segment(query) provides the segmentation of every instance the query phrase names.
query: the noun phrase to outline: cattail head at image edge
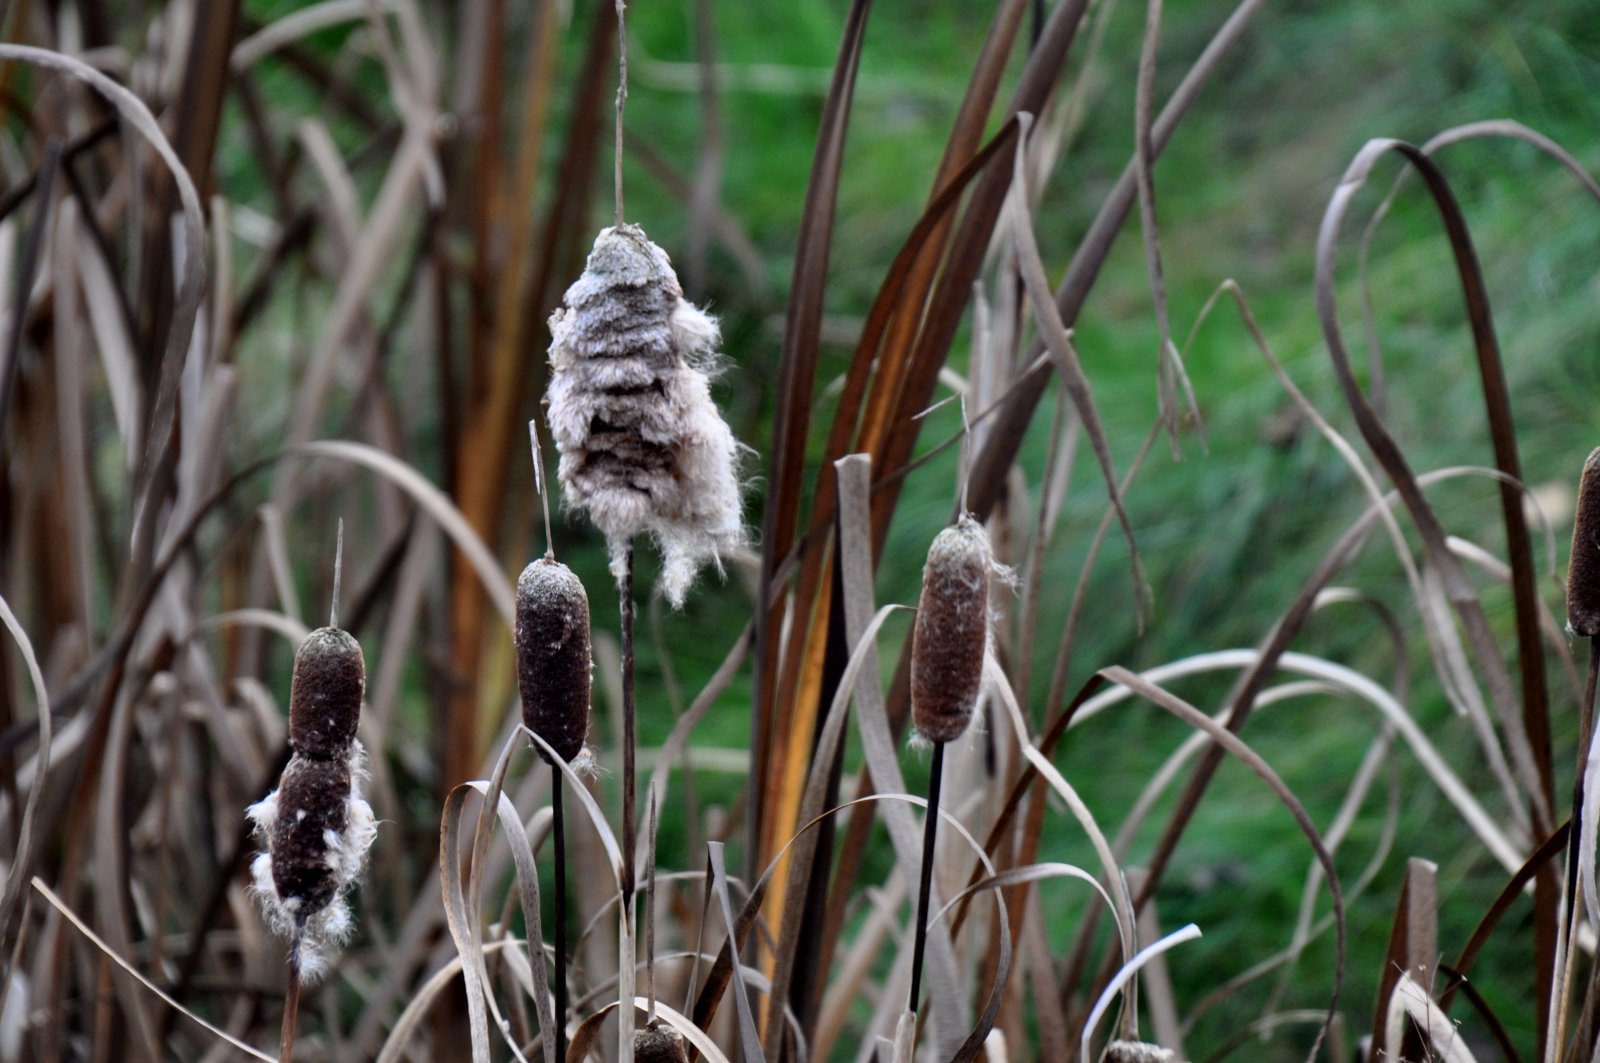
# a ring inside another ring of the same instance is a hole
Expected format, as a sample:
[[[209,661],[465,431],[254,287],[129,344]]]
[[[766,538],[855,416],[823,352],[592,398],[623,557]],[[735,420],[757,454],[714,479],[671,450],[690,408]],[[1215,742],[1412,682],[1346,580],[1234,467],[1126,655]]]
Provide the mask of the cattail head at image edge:
[[[1590,453],[1582,469],[1576,509],[1567,587],[1568,627],[1576,635],[1590,638],[1600,634],[1600,447]]]
[[[252,888],[271,931],[292,941],[294,967],[302,981],[314,982],[323,975],[354,929],[347,894],[360,876],[376,831],[373,811],[361,793],[366,774],[365,751],[355,737],[366,679],[360,643],[338,627],[313,630],[297,651],[291,688],[289,733],[292,755],[275,790],[246,811],[264,848],[251,864]]]
[[[550,317],[552,376],[547,397],[549,424],[560,454],[559,477],[568,506],[587,514],[608,540],[614,574],[619,577],[629,543],[637,535],[649,535],[663,555],[662,586],[668,600],[678,608],[700,567],[709,563],[721,570],[723,554],[746,544],[738,469],[741,448],[712,400],[709,381],[719,336],[716,320],[686,301],[667,255],[636,225],[623,224],[601,230],[581,277],[565,292],[564,305]]]

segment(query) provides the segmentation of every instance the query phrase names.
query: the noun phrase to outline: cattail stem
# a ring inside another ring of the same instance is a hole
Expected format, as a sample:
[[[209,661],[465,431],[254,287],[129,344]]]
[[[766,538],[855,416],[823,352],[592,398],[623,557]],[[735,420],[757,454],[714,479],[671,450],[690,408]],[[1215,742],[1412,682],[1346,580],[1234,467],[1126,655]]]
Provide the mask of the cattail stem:
[[[620,582],[621,600],[621,645],[623,736],[623,765],[622,798],[623,815],[622,888],[624,905],[630,902],[635,890],[634,864],[637,835],[636,805],[635,728],[635,673],[634,650],[635,608],[633,596],[634,551],[631,541],[624,552],[622,577]]]
[[[292,943],[288,966],[289,970],[288,984],[286,992],[281,1037],[280,1063],[291,1063],[293,1053],[301,989],[299,957],[301,931],[297,930]]]
[[[616,102],[614,162],[615,223],[620,226],[624,221],[623,192],[623,163],[624,111],[628,93],[627,82],[627,37],[624,11],[626,6],[624,0],[616,0],[617,27],[619,56],[619,80]]]
[[[1566,896],[1567,900],[1566,926],[1562,928],[1565,938],[1564,971],[1556,970],[1554,984],[1560,999],[1552,1002],[1553,1021],[1550,1028],[1550,1037],[1558,1043],[1566,1025],[1570,994],[1564,991],[1576,969],[1577,949],[1577,930],[1580,921],[1579,868],[1581,851],[1589,841],[1583,837],[1582,830],[1586,767],[1593,733],[1597,688],[1600,684],[1600,635],[1589,638],[1590,650],[1584,699],[1580,709],[1580,732],[1577,750],[1572,809],[1567,838]]]
[[[559,768],[552,767],[552,823],[554,858],[554,1031],[547,1031],[546,1036],[554,1035],[555,1060],[565,1061],[567,1047],[565,1030],[568,998],[566,967],[566,934],[567,926],[566,867],[563,802],[563,778]]]
[[[925,820],[923,849],[914,937],[912,979],[908,1009],[915,1014],[919,1006],[930,895],[936,842],[943,769],[945,742],[934,742],[931,762],[927,812]]]

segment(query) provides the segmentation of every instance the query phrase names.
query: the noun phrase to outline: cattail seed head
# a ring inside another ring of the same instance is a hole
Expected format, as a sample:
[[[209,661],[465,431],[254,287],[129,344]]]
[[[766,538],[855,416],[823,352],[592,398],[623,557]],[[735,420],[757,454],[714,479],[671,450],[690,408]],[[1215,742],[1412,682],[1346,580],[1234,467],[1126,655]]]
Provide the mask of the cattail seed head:
[[[303,641],[296,654],[290,697],[289,740],[294,751],[308,756],[327,758],[340,756],[356,733],[365,685],[364,662],[359,642],[343,629],[329,627],[315,630]]]
[[[913,633],[911,667],[911,696],[914,727],[918,736],[930,742],[949,742],[966,732],[981,692],[984,656],[988,642],[990,576],[995,564],[987,533],[977,521],[965,515],[956,524],[940,532],[929,549]]]
[[[1119,1040],[1110,1043],[1107,1047],[1105,1057],[1106,1063],[1176,1063],[1176,1055],[1170,1050],[1150,1043]]]
[[[688,1063],[688,1054],[684,1039],[678,1031],[665,1021],[658,1019],[636,1030],[634,1036],[634,1056],[637,1063]]]
[[[662,587],[673,606],[679,606],[698,569],[709,561],[720,569],[722,552],[745,544],[737,470],[740,448],[711,399],[708,378],[719,336],[716,321],[686,301],[667,255],[638,226],[623,224],[601,230],[581,277],[566,291],[564,307],[551,316],[549,423],[560,454],[559,477],[568,505],[587,514],[606,537],[616,572],[634,535],[650,535],[664,555]]]
[[[1567,587],[1568,627],[1574,634],[1587,637],[1600,636],[1600,448],[1596,448],[1588,457],[1583,467],[1578,494]]]
[[[366,772],[365,751],[355,738],[364,688],[364,663],[358,641],[338,628],[313,631],[298,649],[291,690],[290,743],[294,751],[276,789],[246,811],[263,848],[251,864],[252,890],[272,931],[293,941],[292,963],[305,983],[318,980],[349,936],[353,925],[346,894],[359,878],[376,831],[374,816],[362,793]]]
[[[346,760],[327,760],[295,754],[280,778],[278,793],[278,816],[270,838],[272,883],[285,903],[308,916],[326,905],[336,891],[335,868],[330,864],[328,834],[342,833],[348,820],[346,801],[352,783],[350,766]]]
[[[589,729],[592,670],[589,603],[582,583],[568,567],[551,559],[539,559],[528,565],[518,579],[515,628],[519,686],[524,724],[570,763],[582,753]]]

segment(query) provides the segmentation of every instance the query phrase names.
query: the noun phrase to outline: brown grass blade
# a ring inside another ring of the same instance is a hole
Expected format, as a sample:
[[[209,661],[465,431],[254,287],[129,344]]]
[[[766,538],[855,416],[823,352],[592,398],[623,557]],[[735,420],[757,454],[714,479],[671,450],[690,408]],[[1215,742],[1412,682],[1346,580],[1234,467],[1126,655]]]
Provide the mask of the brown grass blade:
[[[22,915],[23,895],[37,857],[34,835],[38,806],[50,768],[54,732],[49,695],[30,640],[5,598],[0,595],[0,617],[18,648],[34,692],[39,738],[33,781],[26,796],[20,830],[17,837],[14,857],[0,901],[0,978],[5,986],[0,995],[9,992],[13,954]]]
[[[1433,1046],[1417,1040],[1415,1033],[1408,1033],[1399,1044],[1390,1041],[1392,1002],[1404,978],[1420,985],[1430,985],[1434,980],[1432,970],[1438,955],[1438,920],[1437,865],[1429,861],[1413,857],[1408,862],[1380,977],[1372,1045],[1374,1054],[1392,1055],[1402,1053],[1408,1058],[1419,1058]]]
[[[1346,945],[1344,904],[1336,869],[1319,832],[1298,800],[1267,763],[1232,732],[1220,726],[1191,705],[1120,667],[1114,666],[1100,672],[1105,678],[1135,691],[1141,696],[1193,726],[1206,731],[1222,748],[1242,761],[1265,782],[1291,814],[1312,848],[1327,878],[1335,912],[1337,957],[1333,980],[1333,988],[1325,1022],[1307,1059],[1314,1061],[1336,1014],[1343,981]]]
[[[1531,548],[1519,492],[1512,483],[1501,483],[1501,502],[1512,568],[1522,692],[1520,715],[1516,709],[1505,664],[1470,581],[1447,545],[1443,529],[1418,488],[1404,456],[1354,378],[1340,328],[1334,286],[1338,236],[1352,200],[1378,160],[1393,150],[1419,172],[1438,210],[1450,244],[1471,327],[1498,469],[1513,482],[1521,479],[1508,391],[1483,277],[1465,219],[1441,169],[1421,150],[1397,140],[1370,141],[1350,163],[1324,214],[1316,252],[1318,314],[1337,375],[1364,438],[1400,492],[1466,632],[1479,666],[1485,670],[1519,780],[1527,795],[1535,835],[1549,834],[1552,823],[1553,788],[1547,697]],[[1555,915],[1560,886],[1553,868],[1537,878],[1535,983],[1539,1002],[1539,1041],[1545,1042],[1557,939]]]
[[[24,241],[21,264],[14,278],[15,286],[10,296],[11,315],[4,348],[4,362],[0,366],[0,433],[4,433],[11,404],[11,395],[20,365],[21,347],[26,324],[29,295],[41,265],[46,238],[52,213],[56,178],[60,167],[61,150],[59,145],[53,142],[46,147],[35,186],[38,194]]]
[[[759,865],[793,827],[804,779],[790,746],[807,747],[815,726],[816,700],[795,698],[782,708],[779,703],[781,601],[774,597],[776,567],[789,550],[798,526],[803,473],[835,211],[845,139],[871,0],[852,0],[824,109],[798,237],[777,385],[779,405],[775,414],[769,456],[767,499],[762,520],[762,570],[756,605],[756,698],[753,713],[754,786],[751,797],[753,837],[750,849],[752,866]],[[772,900],[780,908],[786,884],[781,880]]]
[[[1047,386],[1049,373],[1031,365],[1031,360],[1042,348],[1037,345],[1023,362],[1030,365],[973,464],[971,474],[974,489],[969,501],[975,514],[985,518],[998,500],[1006,472],[1014,462],[1035,409]],[[1105,200],[1073,258],[1062,282],[1056,289],[1056,301],[1063,323],[1073,325],[1135,200],[1135,163],[1131,161]],[[1263,0],[1242,0],[1192,65],[1151,127],[1152,163],[1166,147],[1178,125],[1232,47],[1240,39],[1263,4]]]
[[[276,1057],[267,1054],[240,1040],[191,1011],[181,1006],[160,988],[142,974],[127,960],[116,953],[37,876],[31,882],[33,889],[37,891],[101,952],[149,992],[162,1000],[175,1010],[249,1057],[272,1063],[277,1063]]]

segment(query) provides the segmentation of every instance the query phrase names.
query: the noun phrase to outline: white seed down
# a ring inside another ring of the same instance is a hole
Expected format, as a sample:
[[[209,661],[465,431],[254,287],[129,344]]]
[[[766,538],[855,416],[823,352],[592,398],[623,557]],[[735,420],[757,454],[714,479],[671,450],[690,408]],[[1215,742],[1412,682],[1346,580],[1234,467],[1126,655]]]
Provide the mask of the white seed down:
[[[334,895],[328,903],[304,919],[295,956],[302,980],[309,985],[320,979],[351,934],[353,923],[347,895],[362,873],[368,852],[377,832],[374,813],[362,793],[367,774],[365,752],[359,741],[352,741],[347,754],[352,789],[345,798],[345,829],[324,831],[325,858],[334,878]],[[281,896],[275,886],[272,869],[272,840],[281,812],[280,791],[276,789],[246,810],[263,850],[251,861],[252,893],[260,903],[265,921],[274,934],[294,939],[303,898]],[[295,822],[303,822],[308,810],[295,809]]]
[[[719,338],[716,321],[686,301],[667,255],[635,225],[619,225],[600,232],[584,271],[550,319],[552,376],[547,398],[551,430],[560,454],[559,477],[568,506],[586,513],[607,538],[615,574],[634,535],[649,535],[663,554],[662,586],[671,604],[678,607],[699,569],[708,562],[720,570],[723,553],[746,544],[737,469],[741,449],[711,399],[708,374]]]

